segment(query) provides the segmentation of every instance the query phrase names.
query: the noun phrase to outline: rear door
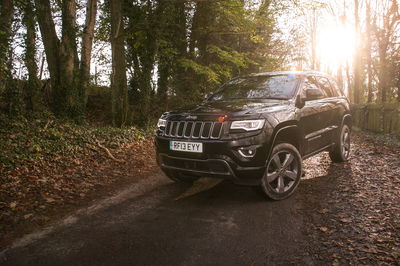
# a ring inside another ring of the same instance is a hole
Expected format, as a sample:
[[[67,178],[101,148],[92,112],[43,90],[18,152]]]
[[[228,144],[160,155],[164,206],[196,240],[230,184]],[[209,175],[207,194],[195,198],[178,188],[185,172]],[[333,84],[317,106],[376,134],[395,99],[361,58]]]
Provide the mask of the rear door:
[[[340,99],[337,91],[332,85],[328,78],[322,76],[318,76],[317,79],[319,85],[326,93],[327,97],[321,100],[324,112],[324,118],[327,122],[326,133],[327,138],[326,139],[326,145],[331,144],[334,140],[335,133],[340,125],[341,121],[339,122],[342,113],[341,108]]]
[[[303,132],[304,140],[304,151],[303,155],[309,154],[322,148],[327,145],[328,141],[326,136],[325,131],[329,124],[327,120],[327,115],[325,112],[327,109],[324,101],[327,96],[326,92],[320,88],[320,86],[315,76],[307,76],[304,81],[300,94],[302,98],[306,98],[305,91],[309,88],[313,89],[317,89],[321,91],[321,97],[317,99],[311,100],[307,100],[304,107],[299,110],[300,116],[300,126]]]

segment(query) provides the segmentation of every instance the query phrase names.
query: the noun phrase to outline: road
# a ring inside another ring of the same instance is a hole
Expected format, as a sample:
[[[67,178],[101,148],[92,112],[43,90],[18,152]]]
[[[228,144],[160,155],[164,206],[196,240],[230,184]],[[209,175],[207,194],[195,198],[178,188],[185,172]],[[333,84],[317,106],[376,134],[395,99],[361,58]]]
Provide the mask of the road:
[[[23,237],[5,250],[0,251],[0,265],[290,265],[400,265],[400,146],[387,145],[369,135],[353,134],[353,151],[348,163],[333,164],[325,152],[304,161],[305,176],[301,181],[297,191],[288,199],[279,202],[266,200],[264,196],[251,188],[223,182],[213,187],[188,197],[188,191],[193,191],[188,186],[172,183],[159,172],[125,188],[114,196],[97,201],[91,206],[81,210],[63,220],[59,224]]]
[[[249,187],[238,186],[225,182],[193,196],[174,200],[189,187],[169,182],[165,182],[165,178],[160,173],[157,177],[164,182],[151,191],[136,197],[125,195],[124,199],[94,212],[80,216],[50,230],[35,240],[35,236],[3,252],[0,258],[1,265],[247,265],[284,264],[295,261],[305,264],[312,264],[306,252],[307,236],[302,232],[303,218],[295,211],[302,208],[302,193],[296,193],[288,200],[277,202],[269,201]]]

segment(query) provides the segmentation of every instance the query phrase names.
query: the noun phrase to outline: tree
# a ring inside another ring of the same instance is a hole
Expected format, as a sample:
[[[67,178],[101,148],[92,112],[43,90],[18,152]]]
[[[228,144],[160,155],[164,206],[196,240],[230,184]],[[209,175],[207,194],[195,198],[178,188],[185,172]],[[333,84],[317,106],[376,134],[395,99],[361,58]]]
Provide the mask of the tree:
[[[378,67],[378,74],[379,82],[378,82],[380,98],[381,102],[384,103],[388,102],[389,98],[390,87],[391,87],[393,80],[391,77],[391,73],[393,73],[390,62],[390,53],[393,49],[396,39],[394,38],[399,27],[400,22],[400,18],[398,6],[396,0],[390,1],[383,1],[379,5],[381,8],[381,14],[376,14],[375,20],[373,26],[373,30],[377,43],[377,52],[379,60]]]
[[[371,16],[371,6],[370,1],[366,1],[366,16],[365,20],[366,26],[365,25],[366,36],[366,48],[365,52],[367,63],[367,86],[368,90],[367,101],[368,103],[372,103],[373,99],[373,75],[372,70],[373,66],[372,55],[372,37]]]
[[[112,122],[114,126],[121,126],[126,125],[128,113],[128,95],[127,86],[126,67],[125,44],[123,13],[123,0],[112,0],[109,2],[111,13],[111,35],[112,57],[112,74],[111,79],[112,101]]]
[[[361,53],[359,49],[361,45],[360,38],[360,28],[359,7],[359,0],[354,0],[354,9],[355,31],[355,41],[357,49],[356,49],[354,53],[353,68],[354,78],[353,97],[354,103],[358,104],[359,103],[361,102],[362,84],[362,70]]]
[[[38,69],[35,58],[36,54],[36,23],[33,4],[31,0],[27,0],[22,7],[23,11],[23,22],[26,28],[25,43],[25,64],[28,71],[28,82],[26,86],[26,106],[27,110],[33,111],[37,109],[38,99],[38,91],[39,87],[38,74]]]
[[[47,60],[48,68],[50,74],[53,93],[53,109],[56,115],[60,116],[75,117],[81,114],[79,104],[80,103],[74,78],[74,72],[76,72],[76,64],[77,57],[75,40],[76,34],[75,29],[76,11],[75,2],[71,0],[62,1],[62,36],[60,41],[57,35],[51,11],[50,0],[35,0],[38,19]]]
[[[73,0],[65,0],[61,2],[61,14],[62,20],[61,39],[58,38],[52,16],[50,0],[35,0],[38,19],[46,55],[53,93],[53,109],[56,115],[74,118],[78,118],[84,116],[85,96],[85,91],[88,81],[88,73],[90,73],[90,57],[93,34],[94,21],[96,14],[96,1],[87,1],[87,16],[85,28],[82,41],[82,60],[80,64],[79,61],[76,40],[77,35],[76,28],[76,2]],[[80,84],[84,88],[79,88]]]
[[[87,98],[87,92],[90,80],[90,66],[92,54],[92,50],[94,35],[94,29],[96,20],[97,10],[97,0],[88,0],[86,10],[86,20],[85,25],[83,30],[82,41],[81,57],[80,68],[80,82],[79,86],[81,91],[80,92],[80,97],[83,98],[84,106],[86,106]]]
[[[9,55],[10,47],[11,25],[14,11],[13,0],[2,0],[0,3],[0,92],[5,89],[7,80],[9,80],[11,76],[10,67],[10,60]]]

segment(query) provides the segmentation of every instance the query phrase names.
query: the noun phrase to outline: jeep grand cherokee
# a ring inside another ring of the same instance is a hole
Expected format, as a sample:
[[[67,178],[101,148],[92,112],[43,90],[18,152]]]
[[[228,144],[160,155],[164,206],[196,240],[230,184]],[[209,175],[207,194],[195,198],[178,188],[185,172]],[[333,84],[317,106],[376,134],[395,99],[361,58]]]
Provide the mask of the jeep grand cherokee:
[[[164,113],[158,122],[155,140],[158,164],[167,176],[175,181],[192,181],[200,177],[209,177],[229,179],[238,184],[261,186],[266,195],[275,200],[285,199],[291,195],[298,185],[302,174],[302,160],[323,151],[328,151],[333,162],[343,162],[348,159],[350,151],[350,138],[351,118],[348,100],[330,76],[317,72],[270,72],[243,76],[232,79],[208,97],[202,104]]]

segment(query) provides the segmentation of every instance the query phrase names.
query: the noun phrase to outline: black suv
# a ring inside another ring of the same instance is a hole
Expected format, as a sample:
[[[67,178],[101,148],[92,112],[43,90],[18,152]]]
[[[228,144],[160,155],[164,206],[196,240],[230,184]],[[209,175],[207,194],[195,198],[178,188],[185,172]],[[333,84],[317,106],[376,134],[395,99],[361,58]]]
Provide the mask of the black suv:
[[[229,179],[238,184],[261,186],[266,195],[275,200],[279,200],[289,197],[298,185],[302,174],[302,160],[323,151],[328,151],[333,162],[343,162],[347,160],[350,152],[350,138],[351,118],[348,100],[330,76],[322,73],[311,72],[270,72],[238,77],[229,81],[207,98],[203,104],[165,113],[159,119],[155,139],[158,164],[168,177],[176,181],[191,181],[201,177],[211,177]]]

